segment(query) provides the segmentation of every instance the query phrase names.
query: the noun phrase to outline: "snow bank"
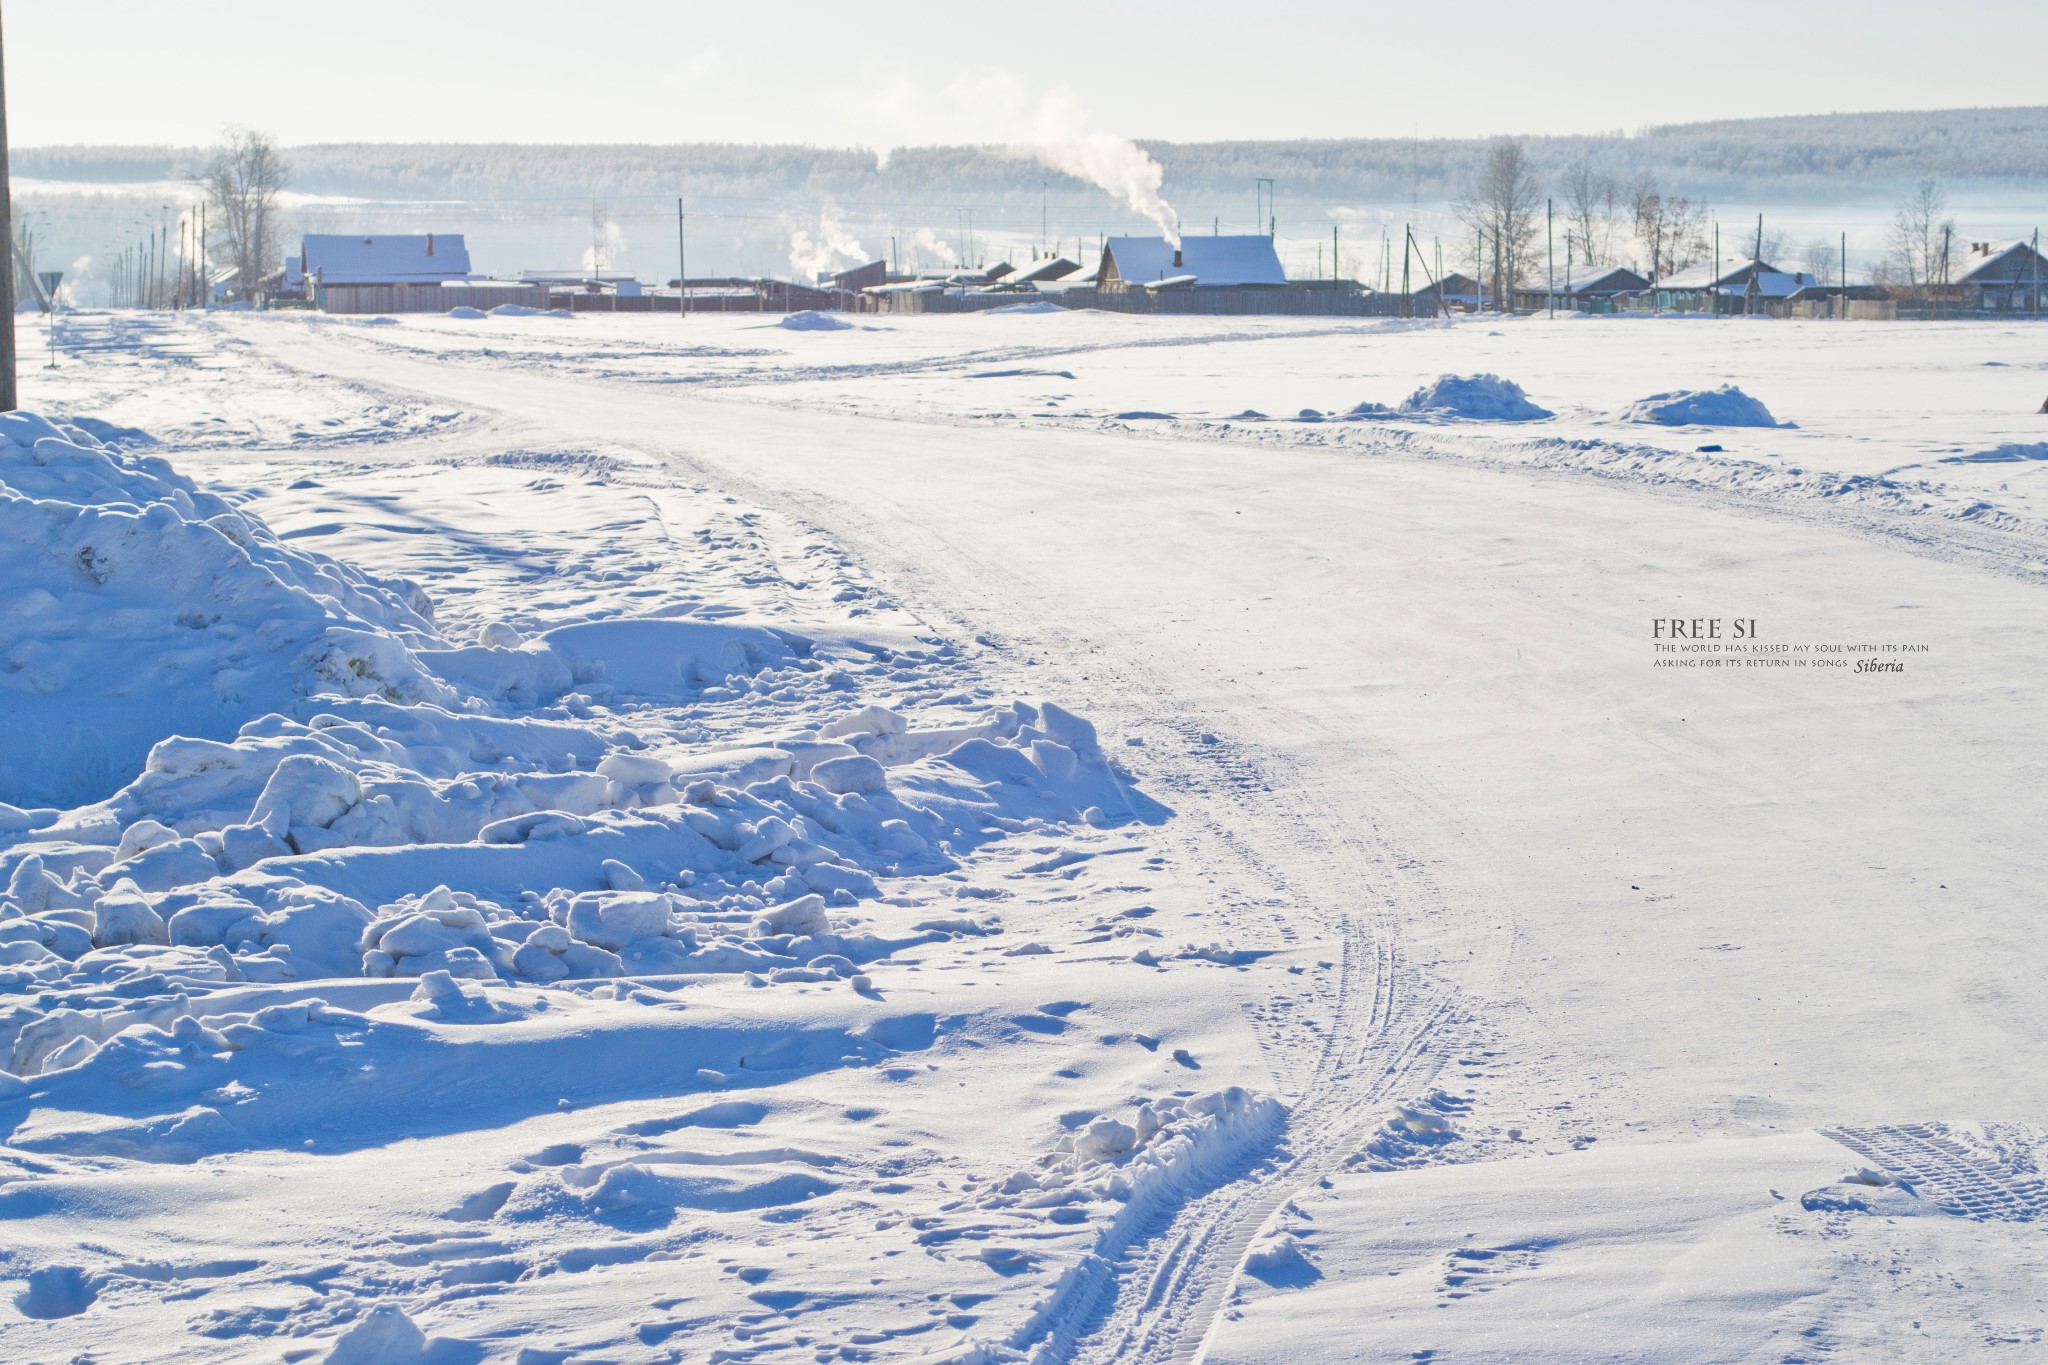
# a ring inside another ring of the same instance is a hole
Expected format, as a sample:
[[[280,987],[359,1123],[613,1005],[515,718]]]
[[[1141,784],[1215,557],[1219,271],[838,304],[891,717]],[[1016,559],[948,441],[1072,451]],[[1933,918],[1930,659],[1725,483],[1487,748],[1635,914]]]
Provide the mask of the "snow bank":
[[[1031,315],[1068,312],[1073,311],[1049,300],[1032,301],[1006,305],[981,311],[985,315]]]
[[[452,318],[469,319],[480,319],[488,316],[484,311],[468,305],[460,305],[447,311],[445,315]]]
[[[1420,388],[1403,400],[1397,410],[1400,414],[1471,420],[1506,421],[1528,421],[1550,418],[1551,412],[1531,402],[1518,384],[1491,374],[1465,376],[1445,375]]]
[[[785,329],[800,331],[821,331],[850,330],[854,325],[833,315],[810,310],[803,310],[791,313],[774,324]]]
[[[1652,395],[1633,404],[1621,414],[1624,420],[1673,426],[1688,425],[1709,425],[1743,427],[1772,427],[1779,425],[1765,406],[1733,385],[1724,385],[1714,390],[1682,390]]]
[[[2015,463],[2048,460],[2048,442],[2031,443],[2005,443],[1988,450],[1962,455],[1945,457],[1939,462],[1946,464],[1982,464]]]
[[[383,580],[279,541],[261,520],[198,488],[162,459],[108,445],[79,428],[15,412],[0,417],[0,768],[0,800],[14,805],[67,804],[102,795],[140,769],[149,746],[169,733],[225,737],[244,721],[315,689],[347,695],[426,696],[444,692],[404,656],[408,646],[437,644],[429,603],[414,584]]]
[[[0,1007],[0,1068],[19,1077],[68,1072],[135,1028],[166,1029],[189,1014],[187,992],[340,976],[538,984],[652,973],[732,973],[766,984],[854,984],[863,967],[906,946],[984,930],[972,917],[890,924],[863,909],[891,876],[956,870],[961,852],[1048,821],[1107,823],[1137,813],[1091,726],[1054,704],[1007,703],[940,722],[838,699],[808,725],[754,743],[682,743],[669,728],[648,738],[618,719],[653,706],[686,708],[755,694],[777,708],[809,698],[827,708],[874,647],[846,645],[846,656],[790,632],[729,620],[607,619],[559,627],[527,641],[508,628],[486,629],[490,643],[451,648],[433,633],[424,602],[334,561],[286,548],[260,522],[193,486],[161,459],[110,450],[82,434],[24,414],[0,418],[0,582],[9,662],[4,761],[13,791],[53,792],[75,778],[80,754],[147,749],[138,773],[103,800],[67,811],[0,804],[0,999],[103,986],[129,1002],[105,1008]],[[152,695],[152,707],[122,701],[131,687]]]

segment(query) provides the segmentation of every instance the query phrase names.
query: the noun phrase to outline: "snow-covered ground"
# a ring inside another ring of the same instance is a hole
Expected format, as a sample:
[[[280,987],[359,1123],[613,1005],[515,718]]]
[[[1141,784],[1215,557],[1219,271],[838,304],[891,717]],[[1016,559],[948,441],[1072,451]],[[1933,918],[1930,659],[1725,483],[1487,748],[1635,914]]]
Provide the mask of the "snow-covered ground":
[[[760,318],[71,317],[63,363],[26,375],[27,417],[0,419],[0,1164],[0,1357],[27,1360],[1673,1360],[1947,1359],[2042,1348],[2039,1010],[2043,719],[2048,365],[2033,327],[1539,319],[1418,324],[1015,313],[792,330]],[[1656,650],[1657,619],[1754,620],[1750,652]]]

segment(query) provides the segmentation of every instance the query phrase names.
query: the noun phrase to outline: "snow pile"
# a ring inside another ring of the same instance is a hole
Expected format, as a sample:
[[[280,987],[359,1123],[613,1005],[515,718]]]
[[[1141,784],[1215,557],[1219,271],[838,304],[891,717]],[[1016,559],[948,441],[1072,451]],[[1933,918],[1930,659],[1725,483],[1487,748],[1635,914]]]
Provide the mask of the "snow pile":
[[[1453,1121],[1469,1111],[1470,1101],[1433,1089],[1425,1099],[1415,1104],[1399,1104],[1362,1148],[1345,1161],[1347,1167],[1378,1171],[1398,1169],[1434,1160],[1434,1149],[1460,1139]]]
[[[830,331],[851,329],[853,324],[832,315],[811,310],[791,312],[774,325],[790,330],[801,331]]]
[[[227,736],[243,721],[312,690],[412,698],[447,694],[406,655],[409,647],[439,645],[426,598],[410,583],[379,580],[324,556],[296,550],[279,541],[261,520],[198,488],[159,458],[107,445],[78,428],[17,412],[0,416],[0,802],[30,806],[98,797],[138,770],[150,745],[168,733]]]
[[[999,1201],[1021,1201],[1037,1207],[1076,1200],[1128,1202],[1196,1160],[1227,1133],[1277,1123],[1285,1111],[1277,1101],[1234,1088],[1187,1098],[1168,1098],[1139,1104],[1129,1122],[1103,1115],[1062,1137],[1034,1170],[1014,1173],[995,1188]]]
[[[1724,385],[1714,390],[1683,390],[1654,394],[1631,405],[1622,414],[1623,420],[1672,426],[1701,425],[1744,427],[1773,427],[1779,425],[1763,404],[1733,385]]]
[[[1067,312],[1072,311],[1053,301],[1043,299],[1006,305],[982,311],[987,315],[1032,315]]]
[[[480,319],[488,316],[484,311],[469,305],[460,305],[447,311],[445,316],[462,319]]]
[[[308,722],[267,715],[229,742],[174,738],[155,746],[146,772],[112,798],[21,831],[0,858],[0,991],[51,988],[80,980],[280,981],[447,972],[459,978],[540,982],[658,972],[753,972],[765,983],[854,981],[861,966],[908,945],[981,929],[969,919],[887,933],[848,921],[845,910],[879,894],[878,877],[955,868],[950,852],[1034,820],[1103,821],[1102,806],[1129,809],[1088,725],[1053,706],[1006,705],[969,724],[916,729],[897,713],[871,707],[773,745],[709,752],[636,748],[607,727],[470,715],[433,704],[334,698]]]
[[[2019,463],[2048,460],[2048,442],[2029,443],[2004,443],[1987,450],[1963,455],[1945,457],[1939,462],[1946,464],[1982,464]]]
[[[1399,404],[1398,412],[1405,415],[1471,420],[1508,421],[1528,421],[1550,418],[1551,412],[1531,402],[1518,384],[1491,374],[1465,376],[1445,375],[1419,388]]]

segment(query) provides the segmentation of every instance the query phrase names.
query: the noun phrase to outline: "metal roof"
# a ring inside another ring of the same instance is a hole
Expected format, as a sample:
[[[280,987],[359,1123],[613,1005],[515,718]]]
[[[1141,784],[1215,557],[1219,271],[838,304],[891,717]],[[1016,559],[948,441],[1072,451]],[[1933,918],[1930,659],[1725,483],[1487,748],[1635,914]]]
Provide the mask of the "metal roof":
[[[307,276],[322,284],[436,283],[471,275],[470,258],[462,234],[387,235],[307,234],[303,237],[301,257]]]
[[[1209,287],[1283,285],[1287,282],[1272,239],[1262,234],[1231,236],[1184,236],[1179,263],[1175,261],[1175,248],[1163,238],[1111,237],[1106,242],[1104,272],[1112,259],[1118,276],[1130,286],[1145,286],[1175,276],[1192,275],[1196,285]]]

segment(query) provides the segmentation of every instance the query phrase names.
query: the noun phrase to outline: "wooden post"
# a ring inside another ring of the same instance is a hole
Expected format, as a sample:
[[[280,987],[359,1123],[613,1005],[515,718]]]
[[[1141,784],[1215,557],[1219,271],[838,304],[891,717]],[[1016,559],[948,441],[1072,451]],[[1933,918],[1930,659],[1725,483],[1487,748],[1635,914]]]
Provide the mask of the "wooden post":
[[[1546,197],[1546,246],[1547,258],[1546,297],[1549,317],[1554,320],[1555,314],[1554,209],[1554,200]]]
[[[679,315],[686,317],[689,311],[689,298],[687,288],[687,266],[684,205],[683,197],[678,196],[679,273]]]

